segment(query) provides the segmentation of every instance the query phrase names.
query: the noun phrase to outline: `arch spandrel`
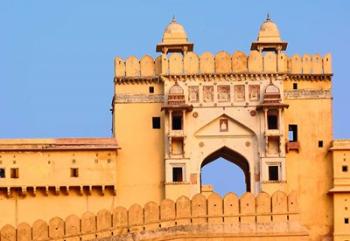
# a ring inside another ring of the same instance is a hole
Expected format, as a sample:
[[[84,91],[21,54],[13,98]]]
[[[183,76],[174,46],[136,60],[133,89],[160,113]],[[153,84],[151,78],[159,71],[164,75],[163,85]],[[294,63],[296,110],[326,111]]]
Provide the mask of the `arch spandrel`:
[[[226,114],[222,114],[208,122],[198,129],[194,134],[196,137],[207,136],[223,136],[227,135],[228,136],[232,135],[243,136],[255,136],[255,135],[254,131],[242,123],[238,121]],[[226,132],[220,132],[220,129],[217,127],[220,126],[220,119],[224,119],[223,118],[228,120],[227,125],[228,123],[228,131]]]

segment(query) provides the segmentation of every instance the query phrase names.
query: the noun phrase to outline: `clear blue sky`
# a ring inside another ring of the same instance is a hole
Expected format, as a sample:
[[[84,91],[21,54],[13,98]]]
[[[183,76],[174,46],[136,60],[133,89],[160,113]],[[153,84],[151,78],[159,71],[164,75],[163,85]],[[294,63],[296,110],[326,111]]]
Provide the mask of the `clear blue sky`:
[[[350,115],[349,111],[350,95],[350,79],[347,75],[350,55],[350,1],[340,0],[307,1],[303,0],[285,1],[275,0],[235,1],[229,0],[225,1],[153,0],[142,1],[90,0],[51,0],[1,0],[0,5],[0,114],[0,138],[111,136],[111,115],[109,111],[113,94],[113,58],[118,55],[124,58],[130,55],[141,56],[145,54],[156,56],[155,45],[160,41],[164,28],[174,15],[185,27],[197,53],[225,50],[232,53],[236,50],[249,51],[250,43],[256,39],[259,27],[268,12],[279,27],[283,39],[289,42],[287,54],[319,53],[323,55],[331,51],[333,55],[334,134],[335,138],[350,138]]]

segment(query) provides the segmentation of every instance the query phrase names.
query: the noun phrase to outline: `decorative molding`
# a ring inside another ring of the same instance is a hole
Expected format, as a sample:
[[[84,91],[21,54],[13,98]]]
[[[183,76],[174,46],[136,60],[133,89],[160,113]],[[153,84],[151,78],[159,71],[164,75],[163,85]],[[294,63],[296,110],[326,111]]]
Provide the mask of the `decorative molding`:
[[[329,90],[302,90],[302,89],[300,90],[284,91],[285,100],[286,99],[331,99],[332,97],[331,91]]]
[[[146,94],[116,94],[114,99],[114,103],[116,104],[125,103],[164,103],[165,97],[164,95],[158,95],[154,94],[150,95]]]

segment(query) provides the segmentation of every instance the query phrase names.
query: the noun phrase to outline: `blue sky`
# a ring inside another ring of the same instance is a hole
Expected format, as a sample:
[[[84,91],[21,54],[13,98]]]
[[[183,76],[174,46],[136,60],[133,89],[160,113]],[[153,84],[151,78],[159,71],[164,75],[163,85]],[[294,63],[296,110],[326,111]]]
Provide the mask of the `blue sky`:
[[[350,18],[350,2],[342,0],[330,0],[311,1],[299,0],[289,1],[271,0],[239,1],[203,0],[199,1],[177,0],[118,1],[106,0],[101,1],[83,0],[50,0],[1,0],[0,5],[0,114],[0,138],[111,136],[111,120],[110,108],[113,92],[113,58],[118,55],[124,58],[131,55],[141,56],[145,54],[156,56],[155,47],[160,40],[165,27],[174,15],[185,27],[197,53],[225,50],[232,53],[236,50],[249,51],[250,43],[256,39],[259,27],[268,12],[279,27],[283,39],[289,42],[287,54],[319,53],[323,55],[331,51],[333,55],[334,134],[335,138],[350,138],[349,90],[350,82],[347,72],[349,68]]]

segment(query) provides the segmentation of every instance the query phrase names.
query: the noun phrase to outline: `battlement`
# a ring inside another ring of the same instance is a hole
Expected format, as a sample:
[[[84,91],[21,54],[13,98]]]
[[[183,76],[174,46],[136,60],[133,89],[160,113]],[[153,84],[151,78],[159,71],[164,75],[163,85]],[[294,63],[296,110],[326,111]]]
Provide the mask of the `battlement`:
[[[144,234],[151,230],[151,237],[162,236],[162,230],[168,233],[172,229],[176,231],[176,227],[181,227],[182,235],[185,231],[189,232],[205,227],[209,233],[222,233],[229,234],[257,236],[281,234],[286,237],[297,236],[301,238],[308,235],[299,223],[298,218],[299,209],[296,194],[292,193],[288,195],[282,192],[276,192],[271,196],[265,193],[260,193],[257,197],[250,193],[246,193],[239,198],[231,192],[222,198],[214,192],[207,198],[201,194],[195,195],[191,200],[183,195],[175,201],[164,199],[159,205],[154,202],[149,202],[143,207],[135,203],[128,209],[119,206],[111,211],[101,210],[95,215],[89,212],[84,213],[81,218],[74,215],[69,216],[64,220],[59,217],[52,218],[48,223],[42,220],[38,220],[31,226],[26,223],[22,223],[15,227],[6,224],[1,230],[1,240],[12,241],[47,240],[89,240],[97,238],[135,234]]]
[[[302,56],[298,55],[288,56],[284,53],[277,54],[273,52],[269,52],[262,54],[257,51],[252,51],[247,55],[241,51],[237,51],[232,55],[224,51],[220,51],[214,56],[211,52],[206,52],[199,56],[193,52],[189,52],[184,54],[174,53],[166,57],[165,55],[159,56],[155,59],[147,55],[143,56],[140,60],[133,56],[129,57],[125,61],[119,57],[115,58],[115,78],[134,77],[152,77],[160,75],[180,75],[184,74],[188,75],[203,74],[253,73],[283,73],[294,74],[317,75],[328,75],[332,74],[332,59],[330,53],[322,57],[318,54],[312,55],[306,54]]]

